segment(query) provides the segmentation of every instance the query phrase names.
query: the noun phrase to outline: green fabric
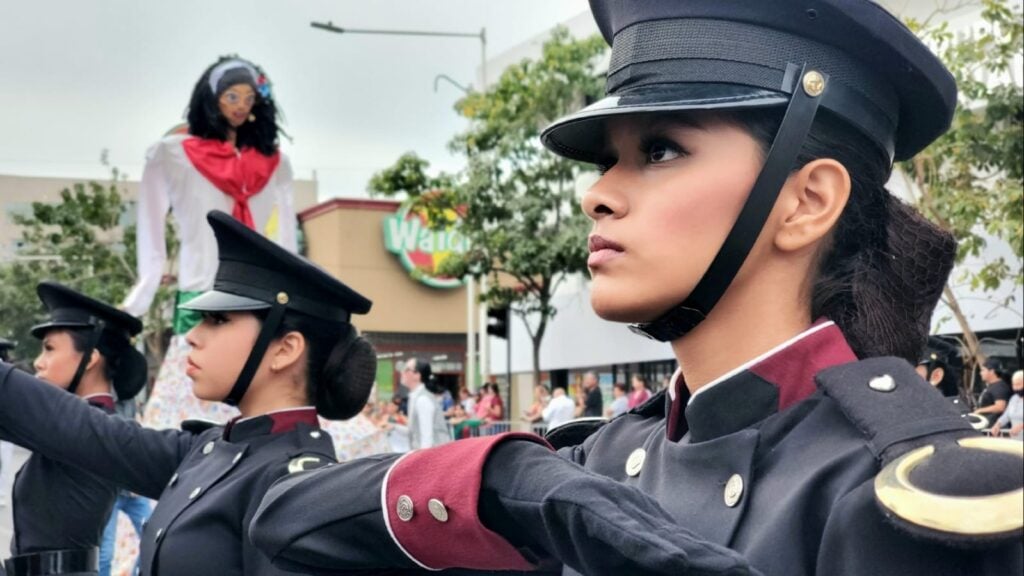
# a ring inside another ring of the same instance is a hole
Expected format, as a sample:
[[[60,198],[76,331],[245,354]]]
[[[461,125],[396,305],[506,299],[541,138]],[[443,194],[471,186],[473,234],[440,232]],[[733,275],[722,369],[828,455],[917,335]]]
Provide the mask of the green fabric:
[[[178,307],[204,293],[201,291],[177,291],[176,298],[173,321],[173,331],[174,335],[183,335],[201,322],[201,313],[197,311],[182,309]]]
[[[479,428],[485,421],[481,419],[470,419],[457,424],[453,427],[453,436],[456,440],[462,438],[463,431],[467,429],[471,430]]]

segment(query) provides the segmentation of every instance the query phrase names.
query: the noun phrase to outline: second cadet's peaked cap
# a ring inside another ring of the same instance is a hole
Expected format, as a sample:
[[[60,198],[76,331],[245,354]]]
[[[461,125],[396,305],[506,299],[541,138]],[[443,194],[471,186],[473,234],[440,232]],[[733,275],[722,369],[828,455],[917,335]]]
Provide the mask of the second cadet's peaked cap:
[[[104,332],[109,336],[118,336],[128,340],[142,331],[143,326],[140,320],[104,302],[97,300],[61,284],[49,281],[40,283],[37,287],[37,294],[49,313],[46,321],[31,328],[31,335],[40,339],[48,330],[62,328],[92,328],[102,321]]]
[[[305,258],[292,253],[223,212],[211,210],[206,217],[215,235],[219,251],[219,262],[213,289],[179,306],[184,309],[213,312],[245,311],[267,309],[276,304],[286,305],[287,309],[326,320],[349,322],[351,314],[365,314],[371,309],[372,302]]]
[[[938,363],[948,365],[959,360],[959,351],[958,347],[946,340],[935,336],[929,336],[926,347],[917,365],[929,365]]]
[[[795,76],[803,65],[829,76],[820,106],[857,129],[895,160],[909,159],[949,128],[956,102],[956,82],[942,63],[910,30],[878,4],[865,0],[590,0],[593,15],[612,52],[607,75],[607,97],[550,125],[541,136],[543,144],[559,155],[592,163],[606,160],[605,122],[614,116],[698,110],[727,110],[786,106],[796,85]]]

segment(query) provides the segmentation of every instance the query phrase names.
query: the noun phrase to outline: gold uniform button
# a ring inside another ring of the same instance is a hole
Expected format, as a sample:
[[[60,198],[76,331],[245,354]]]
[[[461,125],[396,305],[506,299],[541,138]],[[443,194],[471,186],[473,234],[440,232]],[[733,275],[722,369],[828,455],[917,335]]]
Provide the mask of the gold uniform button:
[[[179,477],[178,473],[174,473],[170,479],[168,483],[168,487],[172,487],[176,484]]]
[[[403,495],[398,498],[396,509],[398,517],[401,521],[406,522],[410,521],[414,515],[414,508],[412,499],[408,495]]]
[[[742,477],[738,474],[733,474],[727,482],[724,491],[724,501],[727,507],[735,507],[739,502],[742,496],[744,488],[744,483]]]
[[[202,451],[204,455],[208,455],[209,454],[214,450],[215,444],[212,440],[203,447]]]
[[[235,464],[240,461],[243,455],[241,452],[239,454],[238,452],[234,458],[233,457],[232,463]]]
[[[278,303],[283,305],[288,304],[289,300],[289,295],[285,292],[279,292],[276,297]]]
[[[435,520],[443,523],[448,521],[448,512],[443,502],[437,499],[430,499],[428,502],[428,510]]]
[[[642,468],[646,458],[646,451],[642,448],[638,448],[633,451],[626,460],[625,470],[628,476],[633,477],[638,476]]]
[[[189,499],[195,499],[202,492],[202,488],[200,487],[196,487],[189,495]]]
[[[310,437],[314,439],[319,439],[321,436],[321,432],[316,430],[310,432]]]
[[[161,528],[156,531],[155,537],[155,541],[159,541],[163,534],[163,528]]]

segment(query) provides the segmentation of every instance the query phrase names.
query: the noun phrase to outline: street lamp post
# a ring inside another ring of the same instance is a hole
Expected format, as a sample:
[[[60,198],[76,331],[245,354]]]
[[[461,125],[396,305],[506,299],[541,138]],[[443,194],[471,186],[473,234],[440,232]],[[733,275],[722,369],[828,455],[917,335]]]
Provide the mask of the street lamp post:
[[[334,25],[332,21],[325,22],[311,22],[311,27],[339,34],[350,34],[462,38],[474,38],[480,40],[481,52],[481,91],[486,90],[487,85],[486,28],[481,28],[479,33],[428,31],[347,28]],[[476,282],[470,274],[466,279],[467,311],[467,349],[465,370],[467,387],[474,388],[476,369],[476,340],[475,335],[478,323],[485,323],[487,317],[486,306],[475,306]],[[487,356],[488,346],[486,329],[481,329],[480,368],[485,376],[489,373],[489,364]],[[486,279],[481,279],[480,293],[486,291]]]

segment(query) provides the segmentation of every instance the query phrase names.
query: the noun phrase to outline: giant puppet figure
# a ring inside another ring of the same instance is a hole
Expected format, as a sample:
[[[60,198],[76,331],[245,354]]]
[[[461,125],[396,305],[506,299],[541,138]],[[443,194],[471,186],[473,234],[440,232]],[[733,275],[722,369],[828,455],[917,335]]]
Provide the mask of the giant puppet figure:
[[[226,211],[249,227],[264,233],[273,218],[280,223],[271,239],[292,252],[297,248],[292,200],[292,171],[288,159],[279,149],[277,111],[269,80],[260,67],[239,58],[222,57],[202,74],[193,91],[187,113],[188,133],[167,135],[148,150],[138,198],[138,281],[123,303],[123,309],[137,316],[147,312],[163,279],[167,257],[164,226],[169,211],[174,217],[180,244],[176,272],[178,288],[177,303],[185,303],[211,288],[217,267],[217,244],[204,216],[211,210]],[[190,379],[185,374],[188,350],[184,335],[197,321],[199,316],[176,309],[173,325],[174,334],[145,411],[144,424],[158,428],[176,428],[184,418],[205,418],[222,421],[235,415],[233,407],[198,400],[193,393]]]
[[[279,146],[278,110],[269,76],[257,65],[236,57],[222,57],[205,71],[195,85],[187,111],[187,133],[170,133],[149,149],[138,197],[138,281],[121,306],[136,316],[146,312],[165,277],[166,251],[165,223],[169,212],[174,219],[180,244],[176,269],[177,287],[176,304],[183,304],[212,288],[218,264],[217,244],[205,216],[212,210],[223,211],[292,252],[297,251],[292,166]],[[201,320],[198,314],[176,306],[171,341],[143,415],[143,425],[156,428],[177,428],[183,420],[196,418],[224,422],[239,414],[231,403],[207,402],[196,398],[191,380],[186,374],[189,347],[184,335]],[[358,416],[347,422],[322,423],[333,439],[340,459],[387,450],[386,438],[365,418]]]

